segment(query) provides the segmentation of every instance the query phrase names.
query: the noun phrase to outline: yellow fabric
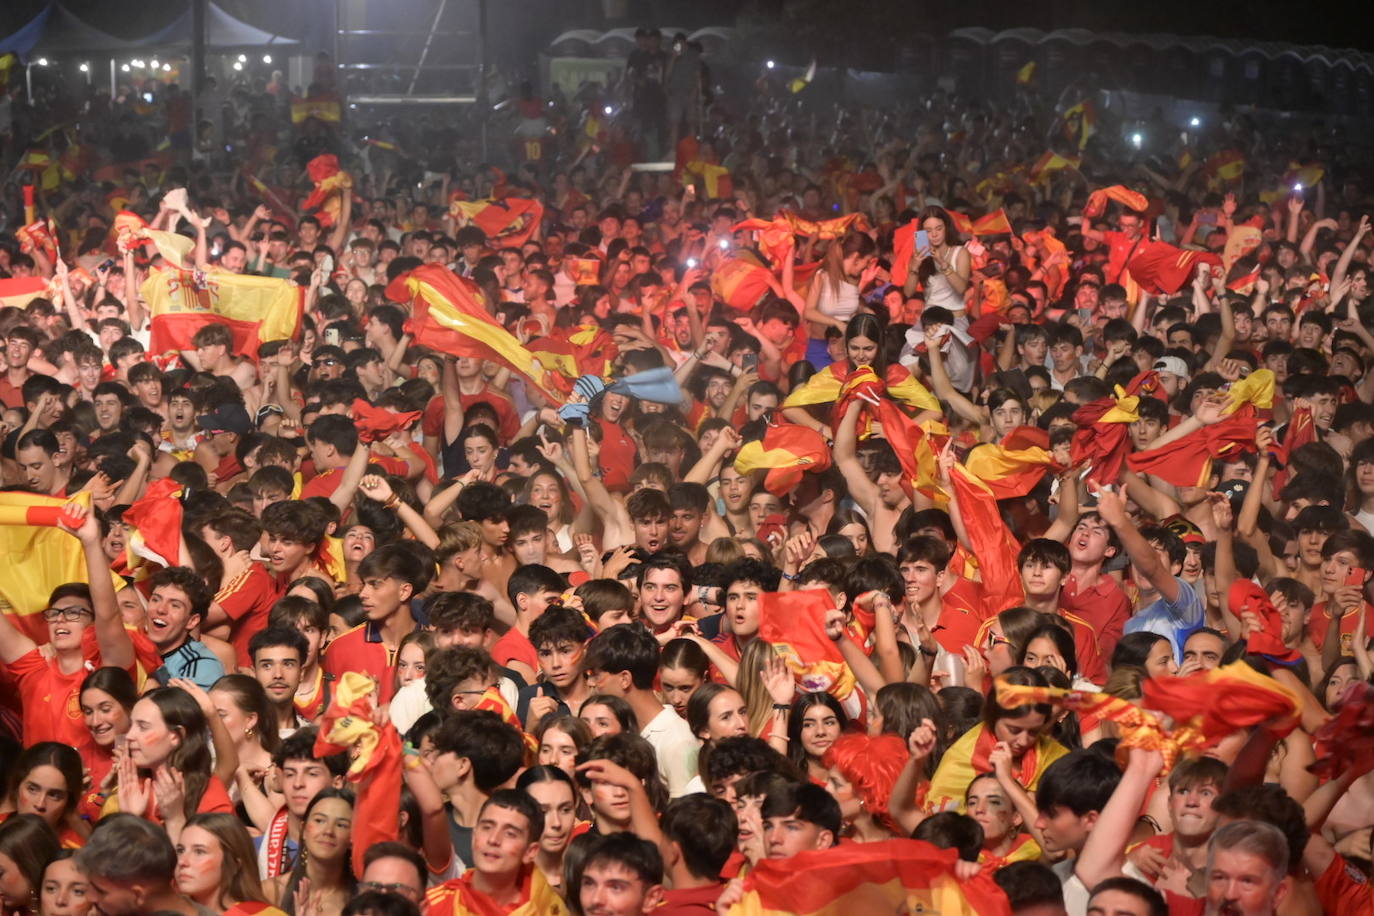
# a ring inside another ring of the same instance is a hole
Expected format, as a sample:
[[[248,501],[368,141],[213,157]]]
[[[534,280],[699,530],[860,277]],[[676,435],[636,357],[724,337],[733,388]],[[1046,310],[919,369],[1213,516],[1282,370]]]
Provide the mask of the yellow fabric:
[[[809,378],[802,386],[793,390],[783,402],[783,408],[806,406],[823,403],[834,403],[840,395],[841,382],[834,374],[833,364],[822,369]]]
[[[301,290],[287,279],[236,274],[216,269],[206,273],[172,270],[154,271],[139,289],[149,307],[151,317],[189,313],[209,313],[233,320],[259,323],[259,342],[290,339],[295,336],[300,316]]]
[[[960,737],[945,753],[932,779],[927,795],[927,809],[932,812],[944,809],[945,804],[957,802],[957,811],[965,813],[965,794],[969,784],[977,774],[972,765],[973,751],[986,726],[980,723]],[[1048,736],[1041,736],[1037,748],[1038,755],[1036,771],[1031,784],[1023,787],[1034,792],[1045,769],[1056,760],[1068,753],[1067,748]]]
[[[84,553],[79,540],[60,528],[22,524],[0,525],[0,554],[6,558],[6,571],[0,578],[0,613],[4,613],[19,630],[41,642],[47,642],[46,625],[40,613],[47,608],[51,591],[59,585],[75,582],[89,583]],[[0,492],[0,508],[20,512],[31,507],[60,507],[72,501],[89,508],[91,500],[89,492],[80,492],[69,498],[59,498],[20,492]],[[111,572],[112,581],[119,587],[124,584]]]
[[[811,457],[798,455],[786,448],[765,449],[762,444],[762,440],[753,440],[742,447],[736,455],[734,466],[738,473],[746,475],[759,470],[811,465],[815,463]]]
[[[1258,409],[1272,409],[1276,385],[1274,373],[1268,369],[1257,369],[1244,378],[1233,383],[1227,392],[1228,404],[1223,412],[1225,416],[1233,414],[1245,404],[1251,404]]]
[[[355,775],[365,769],[380,741],[380,729],[369,719],[354,714],[334,720],[323,738],[331,744],[353,748],[349,773]],[[347,671],[339,678],[334,688],[334,703],[344,710],[366,698],[377,688],[377,684],[372,677],[359,672]]]
[[[1127,395],[1121,385],[1116,385],[1114,394],[1115,406],[1104,413],[1098,422],[1111,423],[1129,423],[1138,421],[1139,396]]]
[[[941,409],[938,399],[918,381],[909,375],[908,379],[897,385],[889,385],[886,392],[893,399],[899,402],[918,409],[940,411]]]
[[[1033,466],[1048,466],[1054,461],[1049,450],[1037,447],[1022,449],[1007,449],[997,444],[984,444],[972,450],[965,461],[965,468],[981,480],[999,480],[1012,474],[1022,472]]]

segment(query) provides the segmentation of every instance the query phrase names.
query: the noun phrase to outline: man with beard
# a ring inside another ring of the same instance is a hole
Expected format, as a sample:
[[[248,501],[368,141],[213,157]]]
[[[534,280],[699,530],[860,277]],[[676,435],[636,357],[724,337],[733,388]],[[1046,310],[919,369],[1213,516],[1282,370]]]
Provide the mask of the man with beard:
[[[269,627],[254,634],[249,642],[249,653],[253,675],[265,691],[276,721],[269,723],[259,723],[259,728],[274,728],[284,737],[291,735],[303,724],[295,704],[296,694],[300,685],[304,663],[309,650],[306,638],[297,629],[285,627]]]

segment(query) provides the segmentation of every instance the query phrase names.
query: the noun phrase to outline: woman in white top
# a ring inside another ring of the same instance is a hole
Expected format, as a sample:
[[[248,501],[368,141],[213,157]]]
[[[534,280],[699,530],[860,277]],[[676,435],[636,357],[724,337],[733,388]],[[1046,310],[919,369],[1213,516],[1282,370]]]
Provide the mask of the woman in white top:
[[[877,262],[876,243],[864,233],[850,232],[841,239],[832,241],[827,249],[823,262],[810,287],[804,309],[804,317],[808,322],[809,339],[806,358],[817,371],[833,362],[826,337],[826,328],[835,327],[843,334],[849,320],[861,310],[860,292],[865,273]]]
[[[912,255],[904,292],[908,299],[916,293],[918,282],[925,288],[925,307],[940,306],[948,309],[955,315],[955,327],[966,328],[965,297],[970,281],[971,259],[961,243],[951,220],[945,210],[939,207],[925,207],[918,216],[918,227],[928,235],[929,247],[917,246]]]

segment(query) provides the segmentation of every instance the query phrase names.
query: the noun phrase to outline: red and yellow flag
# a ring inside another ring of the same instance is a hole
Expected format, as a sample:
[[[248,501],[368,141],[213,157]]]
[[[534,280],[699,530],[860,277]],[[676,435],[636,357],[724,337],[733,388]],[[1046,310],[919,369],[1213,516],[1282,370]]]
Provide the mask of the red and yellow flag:
[[[47,281],[41,277],[23,277],[21,278],[6,278],[0,279],[0,307],[12,306],[21,309],[25,308],[33,299],[47,296]]]
[[[453,215],[473,224],[483,231],[493,248],[519,248],[532,238],[543,219],[544,208],[540,202],[531,198],[505,197],[504,198],[473,201],[453,200],[450,205],[450,211]]]
[[[1148,199],[1142,194],[1120,184],[1095,190],[1091,193],[1083,209],[1083,214],[1090,218],[1100,217],[1105,211],[1109,201],[1115,201],[1132,210],[1143,212],[1149,207]]]
[[[1020,603],[1025,598],[1017,560],[1021,546],[1002,518],[992,489],[961,465],[955,464],[951,473],[951,482],[968,537],[971,550],[978,559],[984,594],[990,608],[1005,608]]]
[[[386,295],[392,302],[413,303],[412,317],[407,323],[407,329],[415,343],[450,355],[494,361],[510,368],[554,404],[564,404],[565,396],[555,375],[534,358],[530,351],[492,317],[481,290],[470,281],[459,277],[441,265],[428,264],[400,276],[387,287]]]
[[[305,290],[286,279],[245,275],[218,270],[206,272],[169,268],[152,272],[140,290],[149,307],[152,318],[150,351],[155,352],[190,349],[195,331],[210,324],[223,324],[232,332],[235,353],[256,360],[260,343],[294,338],[299,328],[303,312]]]
[[[896,839],[873,843],[844,843],[832,849],[807,851],[787,859],[763,859],[744,878],[744,898],[729,909],[729,916],[850,916],[883,913],[926,913],[944,916],[1010,916],[1012,910],[1007,898],[986,869],[968,880],[957,878],[954,869],[959,854],[953,849],[941,849],[920,840]]]
[[[352,176],[341,168],[336,156],[332,154],[323,154],[311,160],[307,166],[307,172],[316,187],[301,205],[305,213],[315,215],[322,227],[329,228],[336,225],[341,215],[343,195],[350,193],[353,185]]]
[[[1030,167],[1029,182],[1033,185],[1041,185],[1047,183],[1055,173],[1068,169],[1078,169],[1082,159],[1066,157],[1053,151],[1047,151]]]
[[[49,595],[57,586],[74,582],[89,583],[83,548],[76,538],[56,526],[59,511],[68,501],[90,506],[90,493],[79,493],[70,499],[45,496],[21,492],[0,492],[0,552],[7,560],[5,575],[0,575],[0,610],[18,630],[40,644],[48,643],[48,632],[41,613],[48,607]]]
[[[806,691],[830,693],[840,700],[846,699],[855,690],[856,680],[835,643],[825,633],[825,615],[835,608],[835,600],[826,589],[807,589],[798,591],[762,594],[759,600],[759,637],[770,643],[787,664],[798,684]]]
[[[376,683],[371,676],[350,670],[344,673],[335,686],[331,703],[322,716],[314,750],[318,758],[347,751],[351,756],[346,778],[355,786],[355,817],[353,831],[353,866],[355,874],[362,874],[365,852],[374,843],[395,840],[399,835],[399,818],[402,776],[402,748],[398,732],[389,721],[379,727],[374,721]]]
[[[1243,153],[1237,149],[1231,148],[1219,152],[1208,158],[1204,164],[1203,171],[1209,185],[1213,187],[1237,183],[1243,176],[1246,169],[1246,159]]]
[[[1288,478],[1288,465],[1293,453],[1302,446],[1317,441],[1317,436],[1311,408],[1304,406],[1296,409],[1287,427],[1283,442],[1278,444],[1274,451],[1280,466],[1274,475],[1272,483],[1272,493],[1276,501]]]
[[[148,486],[143,497],[134,502],[124,513],[124,522],[132,529],[126,547],[125,570],[134,570],[144,559],[168,568],[179,565],[181,532],[183,509],[180,499],[183,487],[169,476],[154,482]]]
[[[970,452],[965,463],[966,469],[985,483],[998,500],[1024,496],[1035,488],[1055,463],[1049,448],[1048,432],[1035,427],[1020,427],[1010,433],[1001,444],[988,443],[978,446]]]
[[[1085,99],[1064,111],[1061,115],[1061,131],[1064,137],[1080,150],[1084,149],[1092,136],[1096,133],[1097,111],[1095,103],[1092,99]]]
[[[1248,449],[1253,450],[1257,425],[1255,409],[1248,403],[1235,413],[1217,423],[1204,427],[1163,446],[1131,454],[1126,457],[1127,466],[1138,473],[1150,473],[1171,484],[1181,487],[1197,487],[1206,486],[1215,459],[1237,454]]]
[[[1008,234],[1012,233],[1012,227],[1004,209],[1000,208],[985,215],[974,221],[973,234],[979,236],[1003,234]]]
[[[682,169],[684,176],[694,181],[700,180],[705,190],[704,198],[709,200],[728,199],[733,198],[733,180],[729,169],[724,166],[699,159],[686,162]]]
[[[764,485],[769,492],[782,498],[795,489],[806,471],[818,472],[826,470],[831,465],[831,450],[823,437],[816,431],[800,425],[782,422],[769,424],[761,439],[752,440],[741,447],[735,458],[735,469],[744,476],[756,471],[767,469]]]
[[[710,280],[711,289],[716,298],[737,311],[748,312],[773,290],[774,277],[769,268],[763,264],[756,254],[748,250],[738,250],[719,264],[712,274]]]

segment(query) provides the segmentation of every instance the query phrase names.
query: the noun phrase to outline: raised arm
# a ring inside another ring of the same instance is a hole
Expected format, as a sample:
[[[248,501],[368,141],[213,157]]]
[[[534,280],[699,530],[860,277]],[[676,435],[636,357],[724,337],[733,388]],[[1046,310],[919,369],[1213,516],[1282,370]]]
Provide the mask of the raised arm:
[[[1102,487],[1098,497],[1098,510],[1100,515],[1115,531],[1137,572],[1143,575],[1170,604],[1176,602],[1180,594],[1179,582],[1159,558],[1158,553],[1140,533],[1127,514],[1124,497],[1113,489]]]
[[[108,559],[103,550],[99,526],[94,510],[76,503],[69,503],[63,510],[76,523],[74,528],[59,520],[59,526],[78,538],[83,547],[94,615],[94,626],[102,664],[127,669],[135,664],[135,655],[132,641],[124,625],[118,606]]]
[[[1120,874],[1125,860],[1125,848],[1153,781],[1163,768],[1163,759],[1158,751],[1131,748],[1126,769],[1107,803],[1101,811],[1074,866],[1074,872],[1087,888],[1093,888],[1104,879]]]
[[[851,496],[870,518],[874,516],[879,500],[879,489],[869,478],[857,458],[857,420],[862,411],[854,404],[841,419],[835,433],[833,452],[836,467],[840,470]]]
[[[1344,279],[1348,271],[1362,240],[1371,228],[1369,215],[1362,215],[1356,231],[1351,240],[1342,252],[1331,274],[1331,283],[1333,288]]]
[[[988,418],[980,408],[955,389],[945,368],[940,346],[943,340],[943,331],[929,327],[925,332],[932,387],[937,397],[949,404],[953,410],[971,422],[978,424],[981,429],[988,426]]]

